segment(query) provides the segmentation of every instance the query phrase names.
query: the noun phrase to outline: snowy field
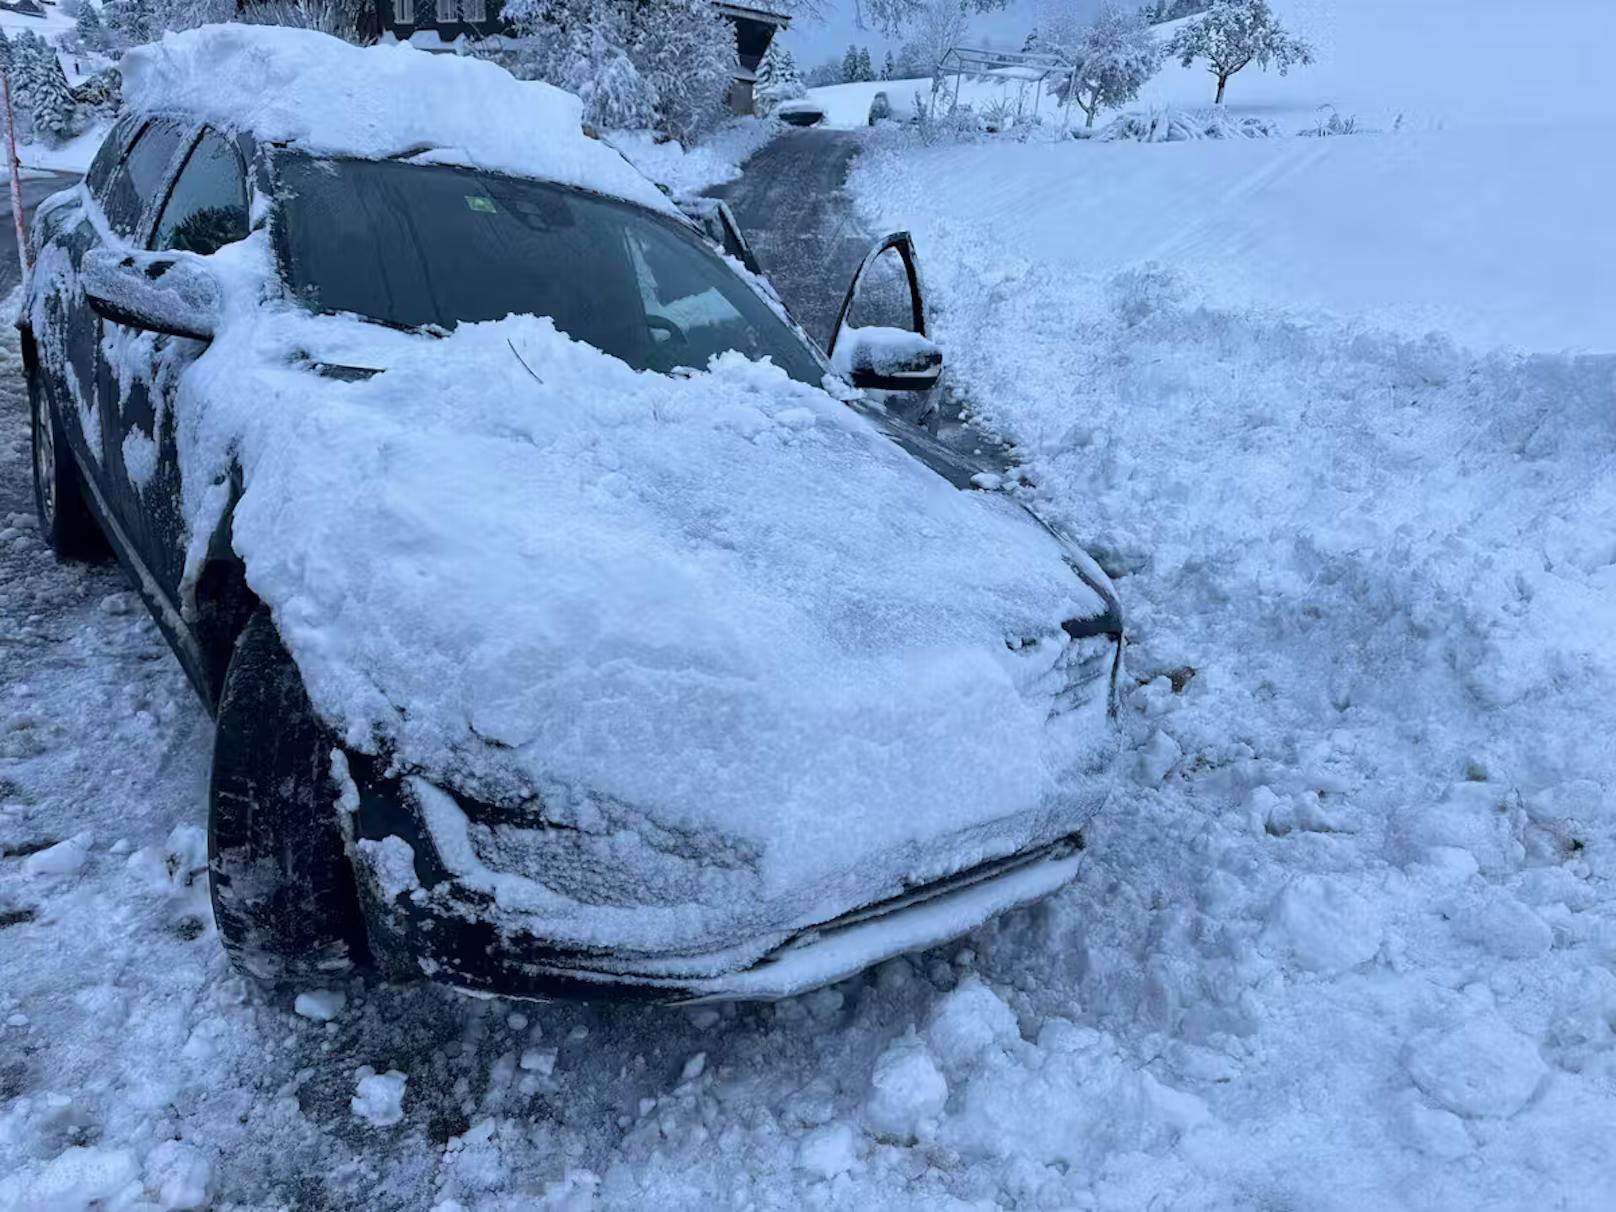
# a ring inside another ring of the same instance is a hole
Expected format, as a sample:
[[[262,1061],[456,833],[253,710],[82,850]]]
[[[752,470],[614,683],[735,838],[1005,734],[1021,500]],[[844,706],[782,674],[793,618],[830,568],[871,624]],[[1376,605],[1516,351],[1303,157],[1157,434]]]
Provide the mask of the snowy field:
[[[1403,132],[1223,145],[885,147],[861,160],[851,183],[869,227],[915,230],[953,374],[989,424],[1018,440],[1035,494],[1103,555],[1129,610],[1135,690],[1124,723],[1140,754],[1120,804],[1091,828],[1083,873],[1067,892],[951,946],[780,1005],[671,1010],[469,1001],[438,990],[354,984],[271,1005],[229,972],[206,904],[204,815],[210,723],[116,569],[57,567],[38,539],[28,498],[26,410],[14,338],[0,345],[0,1210],[431,1207],[440,1211],[586,1207],[1604,1209],[1616,1205],[1616,707],[1616,383],[1607,220],[1616,102],[1579,64],[1616,31],[1603,0],[1534,5],[1562,36],[1524,28],[1503,0],[1365,0],[1334,18],[1291,0],[1322,61],[1285,81],[1241,74],[1229,100],[1305,126],[1326,102]],[[1472,51],[1536,39],[1553,52],[1540,85],[1508,104]],[[1210,81],[1172,68],[1155,87],[1203,92]]]
[[[1006,1156],[1037,1167],[1084,1139],[1082,1196],[1107,1206],[1610,1208],[1616,1187],[1603,1140],[1616,1122],[1616,983],[1611,976],[1616,861],[1616,411],[1616,251],[1606,214],[1616,171],[1592,149],[1612,142],[1616,112],[1591,50],[1616,31],[1616,13],[1600,3],[1544,4],[1524,29],[1513,4],[1422,2],[1344,6],[1318,24],[1320,6],[1278,5],[1321,43],[1321,65],[1284,79],[1237,75],[1230,103],[1298,127],[1327,102],[1383,131],[1339,138],[1139,146],[981,144],[886,151],[862,159],[851,182],[870,227],[910,226],[925,258],[953,371],[988,423],[1020,443],[1035,493],[1105,555],[1132,613],[1141,791],[1095,835],[1090,879],[1110,890],[1103,905],[1080,890],[1051,909],[1082,942],[1056,977],[1075,1022],[1100,1031],[1126,1071],[1148,1074],[1196,1115],[1098,1144],[1086,1117],[1142,1104],[1084,1080],[1043,1104],[1044,1081],[997,1110]],[[1491,90],[1482,49],[1506,44],[1540,54],[1543,79],[1515,106]],[[1157,104],[1211,91],[1210,80],[1169,68],[1151,91]],[[977,1091],[951,1089],[943,1130],[969,1131]]]

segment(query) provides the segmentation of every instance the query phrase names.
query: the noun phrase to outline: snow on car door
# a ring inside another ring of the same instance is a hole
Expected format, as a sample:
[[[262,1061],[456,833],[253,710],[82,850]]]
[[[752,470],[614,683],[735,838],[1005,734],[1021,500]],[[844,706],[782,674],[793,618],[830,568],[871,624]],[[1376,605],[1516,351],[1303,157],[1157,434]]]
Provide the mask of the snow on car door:
[[[107,507],[133,549],[133,554],[150,569],[152,543],[139,492],[155,467],[149,450],[129,434],[141,432],[140,420],[151,416],[150,388],[155,335],[103,319],[97,350],[96,392],[101,418],[101,480]],[[114,239],[127,247],[140,247],[150,226],[155,203],[167,186],[180,152],[192,136],[196,126],[168,118],[154,118],[136,136],[120,168],[108,184],[103,208]]]
[[[149,334],[149,372],[144,391],[129,393],[120,418],[124,427],[122,464],[130,492],[140,497],[148,567],[172,602],[179,605],[190,532],[182,508],[182,489],[176,439],[175,399],[181,376],[208,346],[202,341],[165,334]],[[248,207],[244,166],[235,146],[215,132],[204,129],[190,147],[161,204],[145,244],[151,251],[181,251],[206,256],[248,235]]]

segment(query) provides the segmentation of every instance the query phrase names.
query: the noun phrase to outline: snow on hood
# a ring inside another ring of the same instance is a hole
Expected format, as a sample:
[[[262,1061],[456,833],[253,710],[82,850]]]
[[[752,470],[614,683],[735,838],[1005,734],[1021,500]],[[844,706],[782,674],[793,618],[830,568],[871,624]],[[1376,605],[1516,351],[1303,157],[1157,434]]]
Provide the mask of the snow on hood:
[[[225,23],[164,35],[162,41],[128,50],[120,62],[125,104],[137,112],[181,111],[225,130],[250,132],[260,141],[289,143],[314,153],[380,159],[414,152],[422,162],[449,163],[554,181],[634,201],[667,212],[672,208],[659,191],[610,147],[583,134],[580,100],[545,83],[518,81],[498,65],[476,58],[424,52],[406,45],[358,47],[313,30]]]
[[[1065,620],[1102,614],[1108,603],[1072,571],[1063,545],[1002,494],[961,491],[901,451],[853,408],[768,364],[726,354],[688,379],[639,372],[531,316],[461,326],[445,338],[406,335],[355,320],[245,304],[232,286],[231,317],[181,383],[180,433],[193,535],[205,536],[231,459],[242,471],[232,536],[253,590],[270,608],[318,709],[354,749],[393,756],[401,768],[476,799],[573,827],[540,835],[591,833],[622,856],[619,834],[658,831],[631,861],[662,864],[655,894],[663,904],[728,906],[819,884],[822,901],[884,889],[930,863],[931,875],[1071,831],[1092,810],[1095,755],[1112,744],[1103,715],[1050,722]],[[342,346],[355,365],[386,368],[366,381],[340,382],[296,365],[300,352]],[[501,898],[558,916],[542,890],[505,883]],[[688,872],[722,849],[744,880]],[[641,937],[692,937],[687,915]],[[944,859],[926,845],[955,835],[967,839]],[[249,257],[260,236],[227,253]]]

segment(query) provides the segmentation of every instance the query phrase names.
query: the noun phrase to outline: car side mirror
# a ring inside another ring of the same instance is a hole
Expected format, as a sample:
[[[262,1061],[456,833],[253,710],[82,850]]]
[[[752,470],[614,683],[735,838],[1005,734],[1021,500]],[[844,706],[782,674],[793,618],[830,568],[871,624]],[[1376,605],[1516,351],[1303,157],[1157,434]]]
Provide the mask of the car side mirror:
[[[193,254],[178,252],[123,252],[100,248],[85,253],[81,270],[82,287],[91,309],[108,321],[140,329],[208,341],[215,333],[221,308],[221,292],[215,275]]]
[[[843,328],[836,343],[832,358],[833,368],[857,388],[878,390],[920,392],[935,387],[942,373],[943,357],[941,349],[925,336],[903,329],[883,327]]]

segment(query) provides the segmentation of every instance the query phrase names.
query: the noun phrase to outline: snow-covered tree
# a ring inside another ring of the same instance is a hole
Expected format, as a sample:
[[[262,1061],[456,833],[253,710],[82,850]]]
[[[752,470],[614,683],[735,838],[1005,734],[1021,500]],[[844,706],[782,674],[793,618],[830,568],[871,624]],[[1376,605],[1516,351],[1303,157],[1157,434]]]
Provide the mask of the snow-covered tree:
[[[1054,90],[1063,103],[1074,101],[1086,115],[1085,127],[1092,127],[1098,110],[1118,107],[1131,101],[1160,67],[1164,51],[1152,34],[1147,16],[1139,10],[1127,10],[1113,3],[1103,8],[1092,22],[1080,29],[1069,41],[1056,46],[1074,65],[1072,72],[1060,80]]]
[[[805,96],[806,90],[799,75],[792,54],[777,40],[771,42],[759,66],[754,92],[757,111],[767,116],[782,102]]]
[[[109,34],[102,21],[100,12],[93,4],[83,3],[76,17],[73,39],[77,48],[84,53],[104,52],[109,49]]]
[[[162,27],[158,20],[154,0],[107,0],[101,9],[104,26],[116,48],[120,49],[149,42],[161,33]]]
[[[1293,66],[1313,63],[1313,48],[1306,41],[1285,31],[1266,0],[1215,0],[1203,15],[1180,28],[1167,45],[1167,52],[1187,67],[1197,60],[1204,60],[1217,81],[1215,103],[1221,105],[1229,78],[1254,62],[1262,69],[1274,66],[1282,76]]]
[[[912,34],[901,50],[905,76],[932,76],[944,54],[951,48],[964,42],[971,12],[963,0],[932,0],[912,17]]]
[[[523,50],[493,54],[520,77],[543,80],[578,94],[585,102],[587,120],[604,127],[652,127],[683,141],[712,126],[724,114],[724,100],[736,69],[734,27],[707,0],[507,0],[502,12],[524,38]]]
[[[901,35],[929,6],[932,0],[853,0],[855,16],[860,25],[871,24],[890,36]],[[839,6],[829,0],[794,0],[790,7],[800,16],[823,17],[832,9]],[[970,12],[988,12],[1006,8],[1010,0],[961,0]]]
[[[83,130],[84,117],[70,87],[54,49],[39,36],[25,31],[18,36],[12,46],[12,62],[9,69],[14,108],[27,112],[32,135],[51,146],[59,146]]]
[[[896,75],[896,65],[894,56],[890,47],[886,52],[881,74],[882,80],[892,80],[898,78]]]

